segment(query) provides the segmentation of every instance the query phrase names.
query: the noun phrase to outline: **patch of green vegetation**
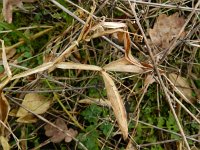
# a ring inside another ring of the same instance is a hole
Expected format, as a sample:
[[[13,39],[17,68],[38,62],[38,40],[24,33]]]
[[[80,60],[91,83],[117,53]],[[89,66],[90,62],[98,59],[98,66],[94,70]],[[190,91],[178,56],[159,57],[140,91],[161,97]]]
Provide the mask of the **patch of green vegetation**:
[[[94,150],[92,149],[98,150],[100,149],[100,145],[98,141],[99,137],[103,135],[107,138],[110,138],[112,135],[113,128],[113,124],[107,120],[102,121],[101,119],[107,117],[109,113],[109,111],[107,108],[103,108],[98,106],[94,104],[88,106],[85,110],[81,112],[81,117],[82,115],[85,121],[85,125],[87,126],[85,133],[79,133],[78,138],[81,142],[85,144],[85,146],[90,150]]]
[[[0,68],[0,72],[1,74],[4,70],[4,68],[1,64]]]
[[[99,139],[99,132],[100,131],[96,130],[96,126],[95,125],[91,125],[86,128],[86,133],[80,133],[77,138],[90,150],[97,150],[101,149],[99,147],[98,137]]]

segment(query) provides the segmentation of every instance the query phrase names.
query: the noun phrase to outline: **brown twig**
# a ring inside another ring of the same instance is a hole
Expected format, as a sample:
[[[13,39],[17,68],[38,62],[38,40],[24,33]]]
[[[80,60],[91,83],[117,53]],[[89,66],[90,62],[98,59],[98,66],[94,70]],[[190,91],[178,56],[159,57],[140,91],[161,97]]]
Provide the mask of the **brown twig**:
[[[165,8],[175,9],[187,11],[193,11],[194,9],[195,8],[186,7],[178,6],[167,4],[159,3],[155,3],[143,1],[137,0],[130,0],[131,3],[135,3],[143,5],[146,5],[154,7]],[[198,12],[200,11],[200,9],[196,8],[195,11]],[[125,1],[127,0],[123,0]]]

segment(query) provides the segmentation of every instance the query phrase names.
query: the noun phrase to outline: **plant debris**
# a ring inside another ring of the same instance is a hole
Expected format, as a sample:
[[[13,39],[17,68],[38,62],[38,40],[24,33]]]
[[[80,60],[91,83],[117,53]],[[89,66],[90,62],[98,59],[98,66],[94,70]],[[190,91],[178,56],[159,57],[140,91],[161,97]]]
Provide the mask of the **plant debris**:
[[[77,136],[78,132],[75,130],[71,128],[68,129],[68,128],[64,121],[63,120],[58,118],[57,120],[56,118],[55,125],[57,126],[64,131],[61,131],[54,127],[49,124],[45,125],[44,127],[45,131],[45,135],[49,137],[50,137],[51,141],[51,142],[55,143],[59,143],[63,140],[68,143],[72,141],[73,138]]]
[[[183,26],[185,22],[185,21],[184,17],[179,17],[179,14],[177,13],[171,14],[173,15],[168,16],[165,14],[163,14],[159,15],[154,24],[153,29],[149,29],[149,33],[151,40],[151,42],[162,49],[168,49],[170,46],[171,41],[177,36]],[[185,32],[183,32],[181,36],[182,39],[185,35]]]

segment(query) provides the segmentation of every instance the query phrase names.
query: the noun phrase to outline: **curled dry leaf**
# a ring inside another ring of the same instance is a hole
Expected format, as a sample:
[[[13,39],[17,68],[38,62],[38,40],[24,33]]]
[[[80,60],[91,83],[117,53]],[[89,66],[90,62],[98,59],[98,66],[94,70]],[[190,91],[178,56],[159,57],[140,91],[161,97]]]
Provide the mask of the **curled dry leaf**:
[[[51,101],[46,97],[36,93],[28,93],[30,94],[26,94],[22,103],[22,107],[23,106],[22,108],[21,106],[17,112],[16,117],[18,117],[20,118],[16,121],[23,122],[24,120],[24,123],[31,123],[35,121],[36,121],[32,115],[28,111],[23,108],[24,106],[27,109],[31,111],[36,114],[42,114],[46,112],[50,107]]]
[[[177,89],[177,91],[174,87],[176,93],[181,97],[187,102],[189,103],[193,103],[194,101],[194,97],[192,95],[193,91],[192,91],[188,81],[187,80],[187,79],[181,76],[174,73],[170,73],[172,74],[169,74],[169,78],[170,80],[174,85]],[[185,97],[182,96],[184,95]],[[180,94],[181,93],[183,94]]]
[[[131,41],[130,36],[128,32],[124,33],[124,45],[125,53],[125,57],[128,61],[136,66],[143,68],[144,68],[144,66],[140,64],[140,62],[134,57],[133,56],[131,53]]]
[[[149,32],[150,37],[153,44],[164,49],[165,49],[169,48],[170,44],[170,43],[173,39],[173,38],[177,36],[183,26],[185,22],[185,19],[183,17],[179,17],[178,13],[176,13],[170,16],[165,15],[167,14],[161,14],[157,19],[154,25],[153,29],[150,29]],[[184,31],[181,37],[184,37],[185,34]]]
[[[105,85],[107,93],[107,96],[111,103],[111,106],[114,112],[114,114],[118,123],[120,129],[122,133],[124,139],[127,139],[128,135],[128,131],[127,118],[126,111],[122,100],[117,88],[116,87],[114,82],[110,76],[104,71],[101,72],[102,74]]]
[[[4,97],[4,93],[1,91],[0,90],[1,95],[0,100],[0,120],[4,123],[6,123],[10,109],[10,106],[5,96]],[[2,127],[0,123],[0,134],[3,134],[4,129],[3,125]]]
[[[65,139],[65,142],[71,142],[71,140],[79,133],[75,130],[74,130],[71,128],[68,129],[68,128],[64,121],[63,120],[58,118],[57,120],[56,118],[55,125],[58,127],[63,130],[63,132],[52,126],[48,124],[44,126],[45,131],[45,135],[49,137],[50,137],[51,141],[51,142],[56,143],[58,143]]]

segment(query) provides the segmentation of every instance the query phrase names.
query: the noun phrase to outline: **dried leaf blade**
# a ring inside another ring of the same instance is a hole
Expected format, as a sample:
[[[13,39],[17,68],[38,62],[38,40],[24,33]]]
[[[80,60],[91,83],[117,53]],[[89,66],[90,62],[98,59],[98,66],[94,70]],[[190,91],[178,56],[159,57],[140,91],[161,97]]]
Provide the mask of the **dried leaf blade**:
[[[50,62],[46,63],[45,63],[39,66],[29,70],[23,72],[15,75],[10,79],[13,80],[19,78],[25,77],[36,73],[44,71],[52,67],[54,63]]]
[[[0,142],[3,148],[3,150],[10,150],[10,146],[7,139],[5,137],[1,136],[0,137]]]
[[[36,93],[28,93],[30,94],[26,94],[24,99],[22,103],[22,106],[25,107],[25,108],[30,110],[36,114],[42,114],[46,112],[50,107],[51,101],[50,102],[49,98],[43,96]],[[29,112],[23,108],[21,107],[20,107],[16,115],[18,117],[24,117],[30,114],[29,113]]]
[[[191,103],[195,102],[194,101],[193,102],[194,98],[192,94],[194,92],[192,91],[188,81],[187,80],[187,79],[181,76],[174,73],[170,73],[172,74],[169,74],[169,78],[172,83],[173,83],[176,88],[176,89],[174,88],[176,93],[183,98],[186,102]],[[186,99],[181,95],[183,94],[187,99]],[[181,92],[182,94],[179,93]]]
[[[125,107],[124,108],[123,102],[117,88],[116,87],[114,82],[110,76],[104,71],[101,71],[102,75],[105,85],[107,93],[107,96],[111,103],[112,108],[120,129],[122,133],[124,139],[127,139],[128,135],[128,131],[127,118]]]
[[[56,67],[62,69],[73,69],[88,70],[98,71],[102,70],[102,68],[94,65],[82,64],[71,62],[63,62],[56,64]]]

